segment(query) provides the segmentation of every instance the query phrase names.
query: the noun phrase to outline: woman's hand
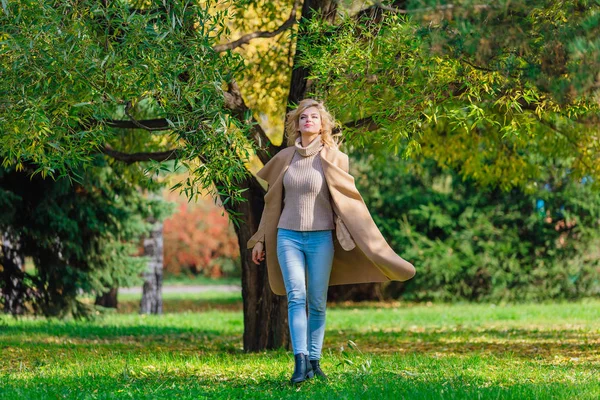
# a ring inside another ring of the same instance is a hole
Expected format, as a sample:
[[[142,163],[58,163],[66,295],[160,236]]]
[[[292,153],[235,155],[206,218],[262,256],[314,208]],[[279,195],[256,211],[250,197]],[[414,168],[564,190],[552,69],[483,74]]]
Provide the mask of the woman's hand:
[[[252,253],[252,259],[255,264],[259,265],[261,261],[263,261],[265,256],[265,252],[263,250],[263,243],[261,242],[257,242],[253,248]]]

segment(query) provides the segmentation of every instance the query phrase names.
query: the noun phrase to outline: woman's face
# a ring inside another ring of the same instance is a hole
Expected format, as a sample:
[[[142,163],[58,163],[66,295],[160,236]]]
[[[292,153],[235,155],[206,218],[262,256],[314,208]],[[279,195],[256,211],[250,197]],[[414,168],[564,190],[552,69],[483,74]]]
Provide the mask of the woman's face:
[[[308,134],[310,135],[319,133],[322,127],[321,121],[321,117],[318,108],[313,106],[308,108],[301,113],[299,117],[299,129],[302,134]]]

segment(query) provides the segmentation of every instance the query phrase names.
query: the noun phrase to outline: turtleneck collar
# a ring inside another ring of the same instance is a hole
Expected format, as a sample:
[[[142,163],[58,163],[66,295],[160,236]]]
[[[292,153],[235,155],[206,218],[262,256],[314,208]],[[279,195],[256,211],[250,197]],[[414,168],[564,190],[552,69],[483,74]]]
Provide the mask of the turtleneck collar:
[[[308,146],[302,148],[302,139],[300,135],[295,142],[296,151],[301,155],[305,157],[311,156],[319,152],[323,147],[322,137],[320,133]]]

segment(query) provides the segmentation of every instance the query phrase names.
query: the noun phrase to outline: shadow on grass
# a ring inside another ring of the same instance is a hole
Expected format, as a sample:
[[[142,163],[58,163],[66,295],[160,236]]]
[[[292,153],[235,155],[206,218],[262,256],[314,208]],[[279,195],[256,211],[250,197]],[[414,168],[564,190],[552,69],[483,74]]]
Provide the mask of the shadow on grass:
[[[143,344],[148,339],[179,341],[184,341],[192,337],[229,337],[220,329],[200,329],[191,327],[187,328],[172,326],[154,326],[146,325],[124,326],[107,324],[103,325],[80,323],[48,323],[25,326],[19,325],[2,326],[0,333],[0,343],[5,343],[7,339],[2,337],[13,337],[21,339],[26,338],[31,342],[36,342],[38,337],[65,337],[84,340],[99,340],[109,342],[125,342],[130,343],[138,341]],[[238,338],[239,334],[230,336]]]
[[[239,297],[221,298],[188,299],[170,298],[166,296],[163,299],[163,308],[164,312],[172,313],[191,312],[201,312],[210,310],[239,311],[243,311],[243,300]],[[422,305],[418,303],[402,303],[397,301],[375,302],[371,301],[361,302],[343,301],[345,302],[328,302],[327,308],[348,309],[375,309],[420,307]],[[128,299],[119,300],[119,306],[118,313],[137,313],[139,310],[140,299]]]
[[[452,330],[426,330],[422,332],[416,332],[408,330],[402,330],[391,332],[370,332],[358,331],[328,332],[328,342],[336,347],[347,346],[348,340],[352,340],[362,351],[372,353],[389,353],[398,352],[403,353],[459,355],[479,353],[528,359],[533,357],[540,358],[552,358],[556,356],[576,358],[591,358],[595,357],[600,361],[600,337],[593,332],[553,331],[532,331],[524,329],[512,329],[508,330],[486,329],[480,330],[471,328]]]
[[[159,340],[152,338],[145,341],[133,340],[107,341],[89,340],[74,341],[61,339],[55,340],[36,340],[24,342],[15,339],[0,342],[0,349],[8,358],[2,361],[13,370],[23,366],[31,367],[39,364],[48,365],[66,365],[76,359],[93,360],[100,360],[108,358],[139,357],[143,358],[178,357],[188,357],[224,355],[244,355],[241,342],[238,337],[208,336],[196,335],[187,337],[184,341]]]
[[[330,348],[335,349],[348,348],[349,341],[362,352],[378,354],[385,353],[448,355],[482,354],[525,359],[579,358],[600,360],[600,337],[594,332],[563,330],[542,331],[521,329],[431,329],[416,332],[411,330],[379,331],[361,331],[357,330],[327,331],[323,350]],[[238,352],[242,337],[241,332],[226,332],[222,329],[210,329],[189,327],[138,325],[132,326],[50,323],[45,324],[5,326],[0,330],[0,346],[27,348],[33,349],[37,347],[67,349],[79,346],[99,346],[138,349],[151,345],[158,345],[173,351],[194,349],[217,352],[221,351]]]

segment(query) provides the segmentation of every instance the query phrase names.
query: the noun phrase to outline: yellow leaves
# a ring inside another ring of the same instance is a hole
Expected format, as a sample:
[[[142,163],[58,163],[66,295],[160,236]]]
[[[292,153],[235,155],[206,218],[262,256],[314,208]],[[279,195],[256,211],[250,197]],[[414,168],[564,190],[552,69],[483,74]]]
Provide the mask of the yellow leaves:
[[[519,137],[521,128],[519,121],[511,120],[501,130],[490,130],[486,128],[485,111],[476,106],[470,112],[473,116],[473,122],[462,121],[462,126],[449,133],[447,128],[440,132],[430,131],[419,141],[423,155],[435,159],[438,164],[457,168],[465,178],[469,177],[478,181],[482,186],[497,185],[506,190],[523,184],[532,178],[533,171],[525,158],[527,156],[520,150],[527,146],[527,142]],[[478,126],[479,121],[482,125]]]

